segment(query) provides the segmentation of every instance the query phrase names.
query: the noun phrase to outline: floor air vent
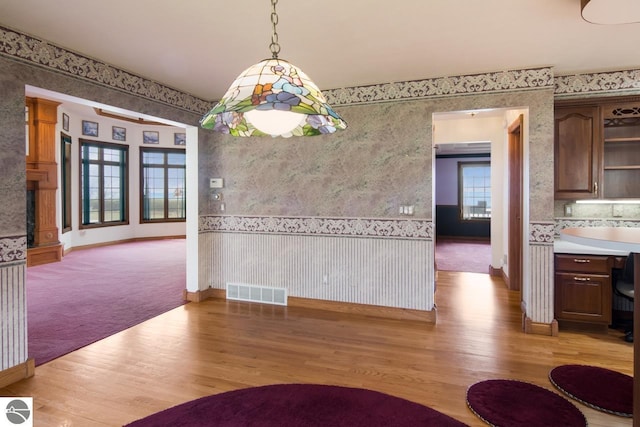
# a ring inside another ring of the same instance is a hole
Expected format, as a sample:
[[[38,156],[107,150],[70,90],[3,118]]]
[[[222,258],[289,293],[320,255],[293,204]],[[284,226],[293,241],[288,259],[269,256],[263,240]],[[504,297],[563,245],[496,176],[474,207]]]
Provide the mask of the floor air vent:
[[[263,286],[234,283],[227,283],[226,292],[227,299],[234,300],[265,303],[280,305],[287,305],[287,290],[282,288],[276,288]]]

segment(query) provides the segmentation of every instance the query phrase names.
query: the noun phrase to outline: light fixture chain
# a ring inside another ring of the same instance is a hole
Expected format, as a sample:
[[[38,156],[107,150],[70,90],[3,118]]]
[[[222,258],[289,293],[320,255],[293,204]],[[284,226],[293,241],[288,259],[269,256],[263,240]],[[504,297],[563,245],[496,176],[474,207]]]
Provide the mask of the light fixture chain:
[[[271,18],[272,27],[273,31],[270,45],[269,46],[270,50],[272,53],[272,58],[277,60],[280,50],[280,46],[278,42],[278,34],[276,28],[278,21],[278,16],[276,10],[276,5],[278,2],[278,0],[271,0],[272,7]]]

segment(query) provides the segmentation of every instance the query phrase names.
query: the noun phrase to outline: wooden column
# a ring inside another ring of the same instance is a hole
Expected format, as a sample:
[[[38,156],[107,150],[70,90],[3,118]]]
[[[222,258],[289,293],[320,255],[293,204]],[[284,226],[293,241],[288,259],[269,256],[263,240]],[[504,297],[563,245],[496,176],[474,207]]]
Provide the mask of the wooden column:
[[[58,239],[58,230],[56,218],[56,199],[57,185],[56,140],[55,136],[57,119],[57,106],[61,103],[43,99],[27,97],[26,102],[28,109],[29,152],[26,158],[27,178],[27,190],[35,190],[35,226],[33,247],[27,249],[27,266],[59,261],[62,257],[62,246]]]

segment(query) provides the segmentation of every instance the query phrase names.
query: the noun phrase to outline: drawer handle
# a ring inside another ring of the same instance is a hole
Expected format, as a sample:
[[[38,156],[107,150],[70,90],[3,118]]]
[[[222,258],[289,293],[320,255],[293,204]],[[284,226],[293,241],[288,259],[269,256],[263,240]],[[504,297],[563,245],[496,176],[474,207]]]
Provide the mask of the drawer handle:
[[[576,281],[585,282],[590,281],[590,278],[580,277],[574,277],[574,281]]]
[[[590,263],[590,260],[588,259],[574,259],[573,261],[576,263]]]

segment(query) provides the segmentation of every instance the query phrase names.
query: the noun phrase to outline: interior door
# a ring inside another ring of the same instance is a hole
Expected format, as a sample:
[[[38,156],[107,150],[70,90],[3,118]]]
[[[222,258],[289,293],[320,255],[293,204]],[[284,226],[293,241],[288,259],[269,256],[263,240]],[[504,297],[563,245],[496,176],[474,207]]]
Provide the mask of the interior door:
[[[523,231],[522,217],[523,203],[522,199],[523,177],[523,126],[524,116],[520,115],[508,128],[508,163],[509,185],[508,212],[509,212],[508,235],[508,287],[512,290],[519,290],[522,294],[522,268],[523,246]]]

